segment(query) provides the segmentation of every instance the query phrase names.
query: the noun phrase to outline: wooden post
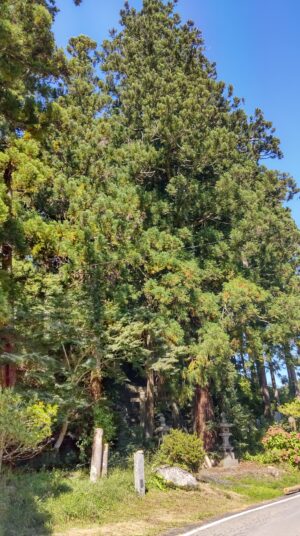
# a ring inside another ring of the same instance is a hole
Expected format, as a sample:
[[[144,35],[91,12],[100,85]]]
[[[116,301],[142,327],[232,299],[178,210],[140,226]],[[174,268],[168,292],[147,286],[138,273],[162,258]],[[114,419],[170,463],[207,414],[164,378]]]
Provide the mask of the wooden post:
[[[138,495],[143,496],[145,495],[145,482],[144,461],[144,454],[142,450],[140,450],[134,453],[134,479],[135,489]]]
[[[92,449],[92,454],[90,472],[90,482],[96,483],[101,475],[102,462],[103,448],[103,428],[96,428],[94,434],[93,444]]]
[[[103,455],[102,464],[101,477],[107,477],[108,469],[108,457],[109,447],[108,443],[106,443],[104,444]]]

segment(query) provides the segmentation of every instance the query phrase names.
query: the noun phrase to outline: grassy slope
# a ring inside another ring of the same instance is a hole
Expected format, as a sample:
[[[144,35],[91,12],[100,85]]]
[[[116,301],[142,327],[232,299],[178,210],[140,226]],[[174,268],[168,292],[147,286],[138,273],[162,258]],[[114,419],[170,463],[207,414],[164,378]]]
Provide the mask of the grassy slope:
[[[247,475],[230,479],[225,486],[212,486],[202,483],[200,491],[162,490],[156,489],[152,486],[144,499],[136,497],[132,488],[132,470],[114,470],[108,479],[92,485],[84,473],[63,473],[59,471],[8,475],[0,482],[1,489],[0,498],[0,536],[38,536],[55,534],[61,536],[111,536],[117,534],[121,536],[154,536],[162,533],[170,528],[198,522],[213,516],[238,509],[255,502],[281,496],[283,487],[299,483],[300,475],[292,472],[276,480],[271,476],[259,479]]]

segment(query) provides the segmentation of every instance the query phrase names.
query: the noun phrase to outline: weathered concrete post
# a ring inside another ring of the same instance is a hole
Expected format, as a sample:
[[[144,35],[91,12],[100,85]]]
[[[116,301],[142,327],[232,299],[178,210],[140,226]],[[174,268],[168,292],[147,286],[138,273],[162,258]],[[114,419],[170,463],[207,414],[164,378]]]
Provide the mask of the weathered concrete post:
[[[90,481],[94,483],[98,480],[101,475],[102,462],[103,448],[103,429],[99,428],[95,428],[92,450],[92,454],[90,472]]]
[[[105,443],[104,446],[103,451],[102,468],[101,473],[101,477],[107,477],[108,469],[108,457],[109,447],[108,443]]]
[[[145,481],[144,460],[144,454],[142,450],[140,450],[134,453],[134,479],[135,489],[138,494],[138,495],[143,496],[145,495]]]

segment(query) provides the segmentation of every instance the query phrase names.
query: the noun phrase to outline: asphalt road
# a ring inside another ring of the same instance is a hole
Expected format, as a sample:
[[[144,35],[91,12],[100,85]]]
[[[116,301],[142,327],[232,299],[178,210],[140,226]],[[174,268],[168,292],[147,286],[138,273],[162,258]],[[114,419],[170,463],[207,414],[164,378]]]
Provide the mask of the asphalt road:
[[[215,521],[183,533],[179,536],[300,536],[300,493],[274,502]]]

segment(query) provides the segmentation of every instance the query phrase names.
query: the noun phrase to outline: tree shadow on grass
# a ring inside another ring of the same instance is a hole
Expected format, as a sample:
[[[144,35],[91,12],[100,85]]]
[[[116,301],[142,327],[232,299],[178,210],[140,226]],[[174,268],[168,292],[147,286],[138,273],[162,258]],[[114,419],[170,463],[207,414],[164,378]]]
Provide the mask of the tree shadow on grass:
[[[50,497],[56,497],[62,493],[66,492],[70,489],[59,477],[57,473],[51,472],[27,473],[18,472],[14,473],[7,473],[0,478],[0,536],[48,536],[52,534],[51,523],[51,514],[46,511],[45,504],[46,499]]]

